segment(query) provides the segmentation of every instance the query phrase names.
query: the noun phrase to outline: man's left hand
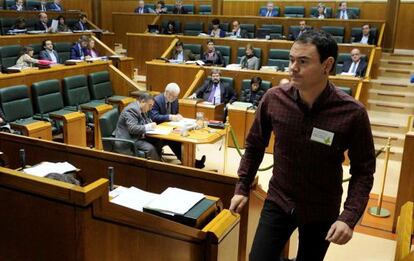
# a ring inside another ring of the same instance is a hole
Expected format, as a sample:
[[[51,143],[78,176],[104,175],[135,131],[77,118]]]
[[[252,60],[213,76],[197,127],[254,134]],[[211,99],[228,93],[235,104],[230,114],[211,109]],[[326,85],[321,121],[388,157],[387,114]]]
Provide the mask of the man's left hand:
[[[347,243],[352,237],[353,233],[353,229],[352,229],[345,223],[341,221],[335,221],[337,222],[333,223],[330,229],[327,234],[326,239],[326,240],[336,244],[342,245]]]

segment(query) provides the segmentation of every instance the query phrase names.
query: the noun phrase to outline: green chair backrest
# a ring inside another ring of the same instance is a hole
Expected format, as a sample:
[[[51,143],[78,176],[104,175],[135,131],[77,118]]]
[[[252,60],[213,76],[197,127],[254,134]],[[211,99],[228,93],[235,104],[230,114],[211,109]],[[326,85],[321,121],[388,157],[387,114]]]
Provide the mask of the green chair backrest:
[[[215,49],[218,50],[219,50],[223,57],[227,65],[230,64],[231,58],[231,47],[229,46],[215,45]]]
[[[246,48],[244,47],[239,47],[237,51],[237,63],[240,63],[242,57],[245,56],[245,52]],[[261,60],[262,51],[261,48],[254,48],[254,55]]]
[[[29,46],[33,48],[34,49],[34,53],[33,58],[38,59],[40,51],[42,50],[42,45],[41,43],[38,43],[34,44],[30,44]]]
[[[9,17],[3,17],[5,18],[0,18],[1,28],[1,33],[2,35],[6,35],[11,28],[15,25],[15,18]]]
[[[5,116],[8,122],[12,122],[16,120],[21,119],[29,118],[33,116],[33,110],[28,88],[26,85],[16,85],[18,86],[13,86],[0,89],[0,103]]]
[[[34,30],[35,26],[35,25],[38,21],[37,19],[33,18],[27,18],[26,21],[26,27],[28,31],[33,30]]]
[[[64,101],[66,106],[75,106],[80,105],[86,103],[90,101],[90,96],[87,81],[87,79],[85,75],[78,75],[74,76],[66,77],[63,80],[63,93]]]
[[[59,56],[59,63],[65,63],[65,61],[70,59],[70,50],[73,44],[70,42],[58,42],[54,44],[54,48],[57,52]]]
[[[267,66],[277,66],[279,70],[284,70],[284,68],[289,66],[289,50],[281,49],[270,49],[269,52],[268,57],[269,55],[268,60]]]
[[[60,81],[56,79],[41,81],[32,84],[31,90],[33,102],[35,113],[39,113],[44,114],[59,110],[63,108],[64,106],[62,95],[60,91]]]
[[[4,0],[4,5],[6,6],[4,6],[6,10],[10,10],[10,7],[14,5],[15,5],[15,0]]]
[[[262,28],[270,29],[270,38],[273,39],[282,39],[283,37],[283,25],[269,24],[262,24]]]
[[[40,10],[40,1],[38,0],[26,0],[26,6],[28,10]]]
[[[340,53],[338,54],[337,63],[342,64],[346,61],[351,59],[350,53]]]
[[[185,35],[196,36],[200,34],[203,30],[203,22],[187,22],[184,26],[183,30],[183,34]]]
[[[174,4],[165,4],[165,8],[167,9],[167,13],[172,14],[172,12],[174,8]]]
[[[304,17],[305,13],[305,7],[303,6],[285,6],[284,15],[286,17]]]
[[[111,137],[113,132],[116,128],[119,116],[119,113],[117,107],[106,112],[99,118],[100,128],[101,133],[102,137]]]
[[[343,38],[344,34],[345,28],[340,26],[322,26],[320,29],[326,32],[331,34],[333,36],[342,36]]]
[[[356,7],[348,7],[347,9],[351,11],[356,15],[357,19],[359,19],[360,15],[360,8]]]
[[[256,27],[255,24],[240,24],[241,29],[243,29],[247,31],[249,36],[249,38],[254,38],[255,36]]]
[[[0,47],[0,63],[3,67],[3,69],[7,68],[8,67],[14,66],[21,53],[21,51],[22,47],[19,45],[10,45],[8,46],[4,46]]]
[[[101,100],[112,96],[113,94],[112,85],[108,71],[102,71],[98,72],[92,73],[88,75],[88,85],[92,100]]]
[[[196,55],[201,55],[202,51],[202,45],[200,44],[183,44],[183,49],[186,49],[191,50],[192,53]]]
[[[186,10],[188,14],[194,14],[194,5],[192,4],[184,4],[183,6],[185,10]]]
[[[198,13],[201,15],[210,15],[211,13],[211,5],[200,5],[199,8]]]

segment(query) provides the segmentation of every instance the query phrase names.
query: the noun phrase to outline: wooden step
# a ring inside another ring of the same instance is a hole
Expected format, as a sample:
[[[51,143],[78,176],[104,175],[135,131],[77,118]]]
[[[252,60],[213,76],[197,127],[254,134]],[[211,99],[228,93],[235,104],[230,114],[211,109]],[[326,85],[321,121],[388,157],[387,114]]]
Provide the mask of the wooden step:
[[[414,59],[414,55],[410,54],[406,54],[390,53],[382,53],[382,58],[392,60],[409,61],[413,61]]]
[[[384,68],[391,68],[391,69],[395,68],[402,69],[413,70],[414,68],[414,63],[413,61],[399,60],[395,60],[381,59],[380,66]]]
[[[384,133],[392,133],[405,135],[407,131],[408,119],[409,115],[407,114],[392,113],[386,112],[369,110],[368,113],[371,125],[372,130]]]
[[[414,103],[414,92],[407,92],[390,90],[382,89],[378,89],[372,88],[368,91],[369,94],[368,98],[374,100],[389,101],[391,102]]]
[[[414,70],[405,69],[393,68],[388,68],[380,67],[378,73],[379,76],[394,77],[404,77],[408,79],[410,79],[410,76],[413,74]]]
[[[414,114],[414,104],[412,103],[395,102],[378,100],[374,99],[368,99],[368,106],[367,106],[369,110],[374,110],[378,111],[394,113],[409,114]]]

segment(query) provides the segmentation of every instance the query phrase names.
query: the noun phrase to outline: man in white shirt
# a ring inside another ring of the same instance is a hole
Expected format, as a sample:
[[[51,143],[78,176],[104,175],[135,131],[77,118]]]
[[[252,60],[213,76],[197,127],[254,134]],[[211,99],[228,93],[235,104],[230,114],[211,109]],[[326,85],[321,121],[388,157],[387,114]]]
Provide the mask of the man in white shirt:
[[[348,75],[352,75],[358,77],[364,77],[366,72],[367,64],[362,58],[361,60],[361,54],[359,49],[355,48],[351,50],[350,56],[351,54],[351,60],[345,61],[342,69],[342,73],[344,73]]]
[[[341,2],[339,6],[339,8],[337,12],[336,17],[338,19],[342,19],[346,20],[351,19],[355,19],[357,18],[355,14],[350,10],[347,9],[347,3],[345,2]]]
[[[55,64],[59,63],[59,56],[57,52],[53,49],[53,44],[51,40],[48,39],[43,41],[43,45],[42,45],[44,50],[42,50],[39,54],[39,59],[42,60],[48,60]]]

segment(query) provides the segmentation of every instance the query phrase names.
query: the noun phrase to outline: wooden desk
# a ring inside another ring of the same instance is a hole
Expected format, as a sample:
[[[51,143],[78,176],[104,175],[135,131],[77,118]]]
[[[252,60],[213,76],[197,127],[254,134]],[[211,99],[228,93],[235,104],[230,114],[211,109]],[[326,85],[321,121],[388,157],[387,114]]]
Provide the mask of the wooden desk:
[[[81,105],[81,110],[85,112],[89,112],[93,113],[94,133],[94,148],[97,149],[101,149],[103,148],[102,144],[100,126],[99,118],[102,115],[113,108],[112,105],[106,104],[101,104],[97,106],[91,103],[87,104]]]
[[[236,260],[238,252],[237,239],[239,235],[240,219],[239,215],[233,215],[227,210],[223,210],[205,226],[200,229],[189,227],[157,216],[127,208],[108,202],[108,180],[101,178],[94,180],[86,186],[82,187],[45,178],[37,177],[6,168],[0,168],[0,195],[4,200],[0,203],[1,231],[12,236],[0,238],[0,259],[30,260],[34,258],[41,260],[123,260],[127,261],[140,260],[148,261],[157,260],[209,261],[222,260]]]
[[[107,178],[107,169],[110,165],[115,168],[115,180],[117,184],[127,187],[135,186],[150,192],[160,193],[169,187],[178,187],[218,197],[222,200],[224,206],[229,206],[238,178],[213,172],[175,165],[107,152],[41,140],[5,133],[0,133],[0,149],[7,157],[10,169],[20,167],[19,156],[19,149],[24,149],[26,153],[26,161],[29,166],[42,161],[67,161],[81,169],[81,177],[86,184],[90,184],[101,178]],[[245,260],[250,249],[257,224],[254,220],[258,220],[261,208],[251,205],[257,201],[252,199],[256,197],[252,190],[250,197],[249,205],[244,208],[241,214],[239,241],[239,260]],[[254,190],[258,181],[256,177],[252,189]],[[106,234],[100,238],[112,238]],[[73,197],[79,199],[84,197],[73,195]],[[4,181],[0,178],[0,183],[4,185]],[[72,195],[68,192],[63,195]]]
[[[177,133],[171,130],[175,127],[173,127],[166,122],[157,126],[157,128],[162,129],[167,129],[172,131],[168,135],[151,134],[146,136],[154,138],[179,142],[182,144],[182,157],[181,161],[184,166],[194,167],[195,162],[196,146],[198,144],[205,144],[214,143],[221,139],[226,134],[226,130],[208,128],[204,128],[197,130],[192,130],[188,131],[188,136],[184,137],[179,133]]]
[[[43,139],[48,140],[52,140],[52,132],[51,125],[49,122],[41,121],[34,121],[34,122],[26,124],[12,123],[10,123],[11,128],[20,131],[23,135],[35,138]]]
[[[63,131],[64,143],[73,145],[82,146],[86,146],[86,119],[85,114],[78,112],[71,112],[73,113],[64,114],[54,113],[56,114],[50,113],[49,116],[52,119],[59,120],[63,121]]]

